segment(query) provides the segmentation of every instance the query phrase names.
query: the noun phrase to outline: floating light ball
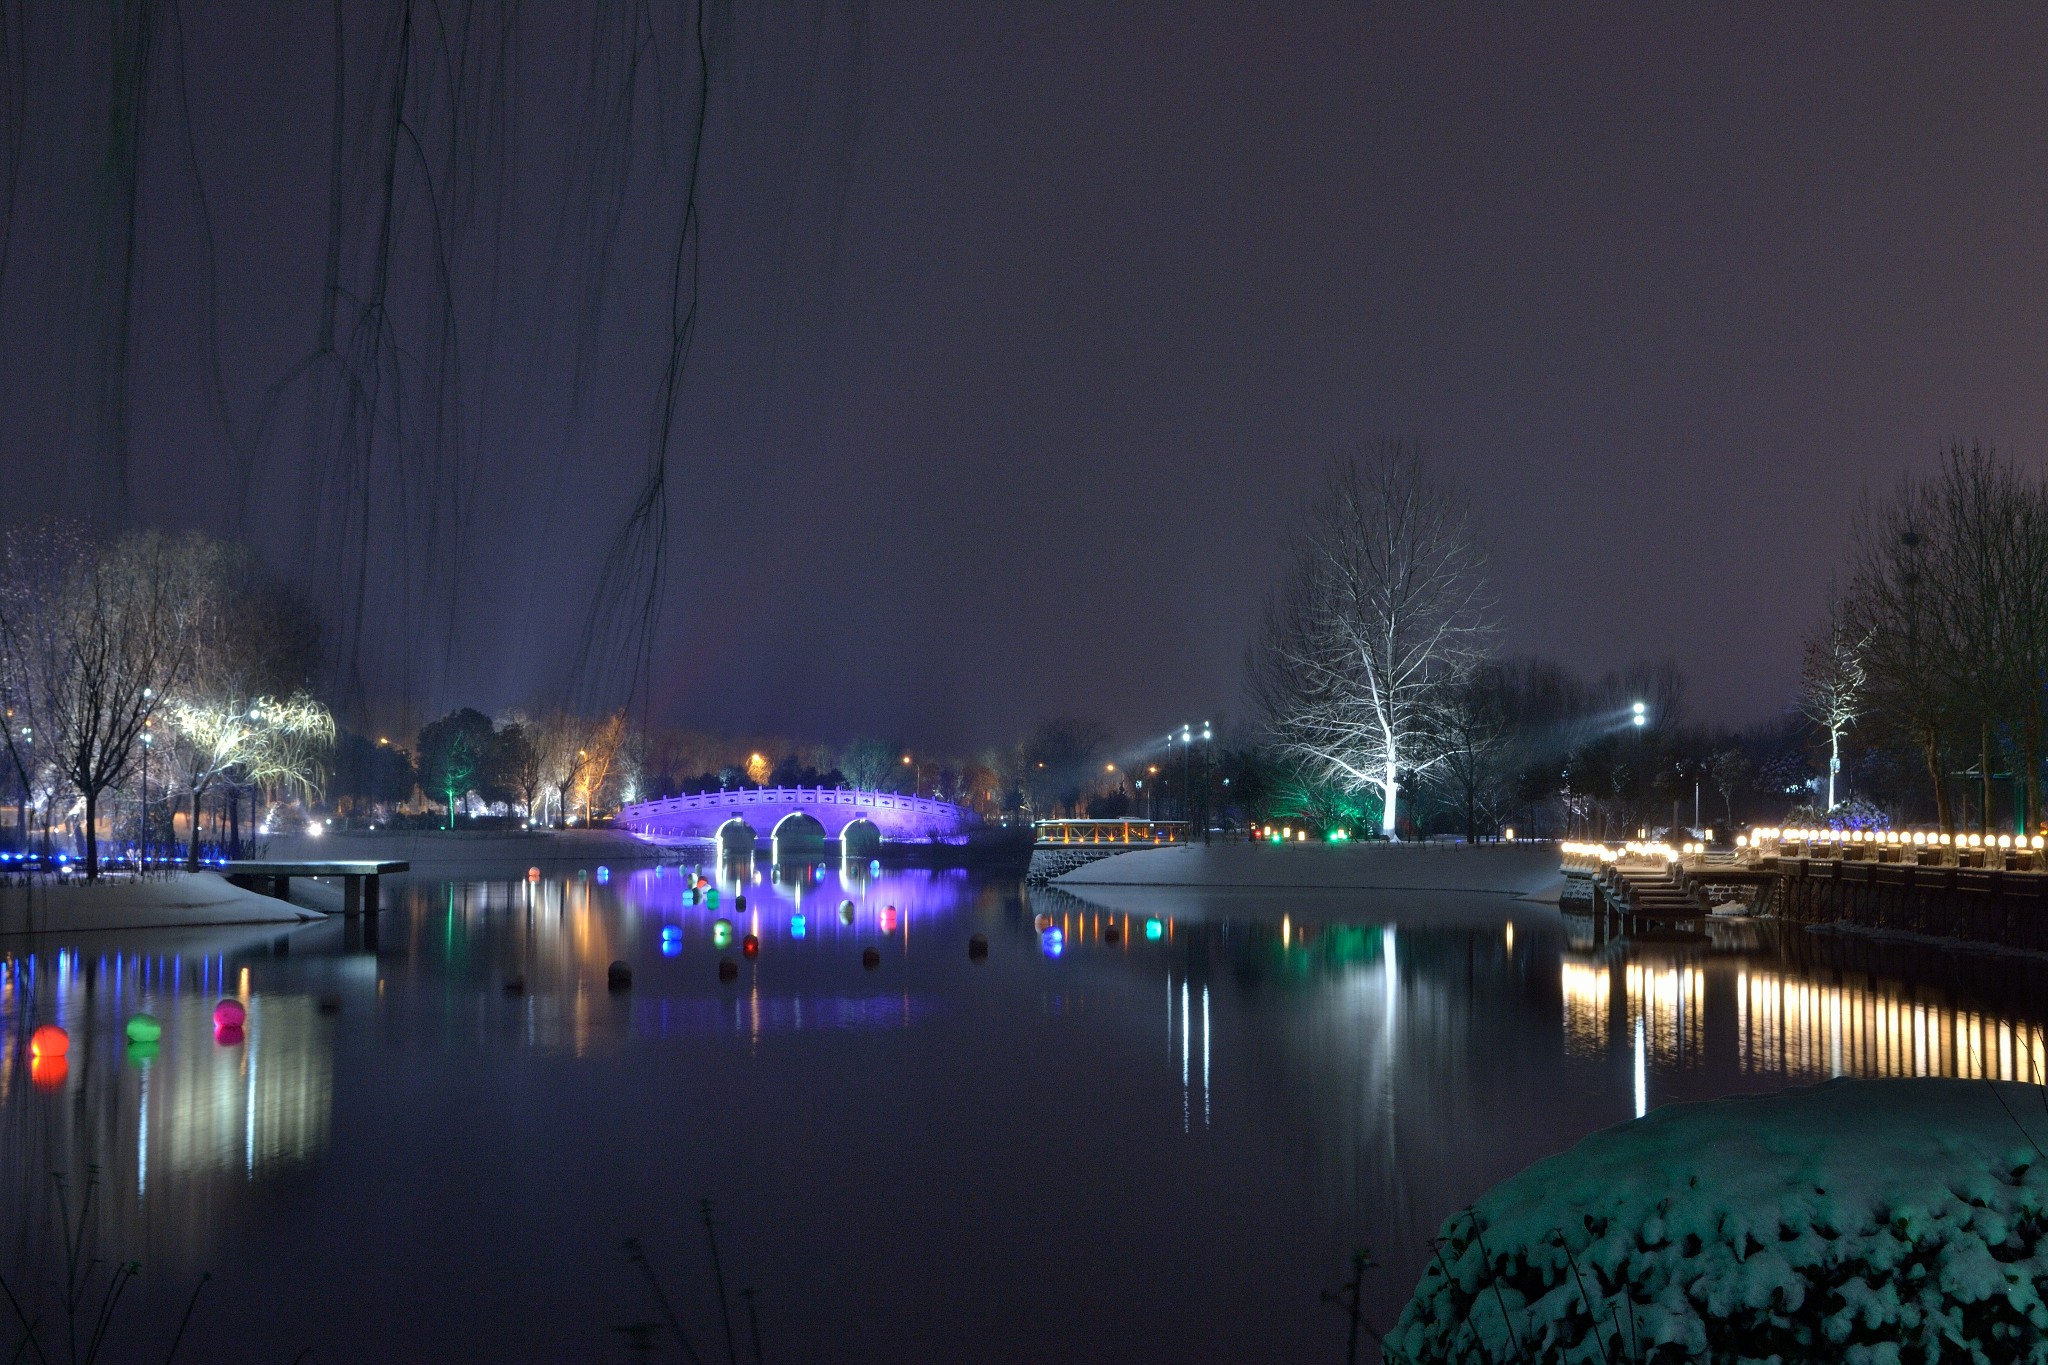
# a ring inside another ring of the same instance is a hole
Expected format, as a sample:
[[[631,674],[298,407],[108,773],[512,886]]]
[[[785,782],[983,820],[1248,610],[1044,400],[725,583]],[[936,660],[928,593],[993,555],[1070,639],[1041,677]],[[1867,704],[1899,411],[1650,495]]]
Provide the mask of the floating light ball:
[[[70,1040],[66,1030],[57,1025],[47,1024],[36,1028],[31,1036],[29,1048],[32,1059],[64,1057],[68,1053]]]
[[[125,1035],[131,1042],[144,1043],[153,1043],[160,1039],[162,1031],[161,1023],[153,1016],[145,1012],[140,1012],[130,1017],[125,1024]]]
[[[38,1056],[31,1059],[30,1068],[31,1080],[38,1090],[53,1091],[62,1087],[68,1075],[68,1058],[65,1054],[50,1056]]]
[[[790,923],[791,936],[796,939],[803,939],[806,935],[806,918],[803,914],[799,913],[792,916]]]
[[[1105,944],[1115,945],[1121,941],[1121,932],[1118,926],[1111,924],[1102,932]]]
[[[898,925],[898,910],[892,905],[884,908],[880,916],[880,925],[884,933],[894,933]]]
[[[238,1027],[244,1025],[246,1018],[246,1009],[238,1000],[224,999],[215,1004],[212,1017],[216,1026],[232,1025]]]
[[[976,933],[970,939],[968,946],[968,955],[971,961],[978,962],[985,961],[988,955],[989,947],[987,938],[984,934]]]
[[[530,866],[527,871],[526,878],[529,882],[537,882],[541,876],[541,870],[536,866]]]
[[[1163,925],[1159,919],[1153,918],[1148,921],[1145,927],[1145,937],[1151,941],[1157,941],[1163,937]]]
[[[1064,947],[1064,933],[1055,926],[1044,931],[1041,936],[1042,951],[1047,958],[1057,958],[1062,955]]]
[[[742,892],[735,895],[735,906],[736,910],[743,911],[747,908],[748,903],[745,894]]]
[[[609,882],[611,874],[609,867],[601,865],[597,870],[596,879],[601,884]]]
[[[662,927],[660,937],[665,941],[679,941],[682,937],[682,929],[678,925],[670,924]]]
[[[705,893],[705,902],[708,907],[714,909],[718,908],[720,895],[716,887],[708,889]]]
[[[750,932],[742,939],[742,950],[744,955],[749,958],[757,957],[759,950],[759,938]]]
[[[738,966],[729,958],[722,958],[718,964],[717,973],[720,981],[731,981],[735,979],[738,973]]]
[[[876,949],[871,947],[864,950],[862,954],[862,965],[865,970],[875,970],[880,965],[880,952]]]
[[[619,990],[630,988],[633,974],[629,964],[622,960],[614,960],[607,967],[607,984],[610,989]]]
[[[855,905],[851,899],[845,899],[840,902],[839,911],[841,922],[845,924],[851,924],[855,916]]]
[[[1053,926],[1052,918],[1049,914],[1041,913],[1034,917],[1033,923],[1036,931],[1042,934]]]
[[[878,859],[870,861],[869,868],[870,874],[878,874],[880,870],[880,864]]]
[[[237,1046],[245,1041],[245,1030],[240,1023],[225,1023],[215,1025],[214,1036],[217,1046]]]
[[[664,957],[671,957],[678,956],[682,950],[682,943],[680,938],[663,937],[660,943],[660,951]]]
[[[731,921],[723,917],[714,922],[712,934],[714,945],[722,949],[730,946],[733,935],[733,927]]]
[[[160,1045],[157,1041],[133,1041],[126,1046],[126,1054],[129,1060],[139,1066],[145,1066],[159,1055]]]

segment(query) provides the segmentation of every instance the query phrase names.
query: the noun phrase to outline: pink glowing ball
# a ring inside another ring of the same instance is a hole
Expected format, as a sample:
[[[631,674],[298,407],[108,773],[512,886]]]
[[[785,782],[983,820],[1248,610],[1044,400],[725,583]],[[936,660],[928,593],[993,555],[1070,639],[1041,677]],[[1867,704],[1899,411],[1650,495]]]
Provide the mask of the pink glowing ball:
[[[217,1028],[234,1027],[238,1029],[246,1022],[246,1009],[240,1002],[232,999],[222,999],[213,1010],[213,1021]]]

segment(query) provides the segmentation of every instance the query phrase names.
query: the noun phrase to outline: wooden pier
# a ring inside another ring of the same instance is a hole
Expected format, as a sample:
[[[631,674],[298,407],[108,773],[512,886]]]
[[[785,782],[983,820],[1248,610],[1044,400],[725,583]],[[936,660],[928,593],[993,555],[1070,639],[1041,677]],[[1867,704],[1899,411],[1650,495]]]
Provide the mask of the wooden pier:
[[[344,916],[377,915],[380,909],[380,877],[409,870],[409,862],[353,860],[310,861],[240,860],[223,863],[218,870],[231,884],[287,900],[291,877],[341,878],[344,882]]]

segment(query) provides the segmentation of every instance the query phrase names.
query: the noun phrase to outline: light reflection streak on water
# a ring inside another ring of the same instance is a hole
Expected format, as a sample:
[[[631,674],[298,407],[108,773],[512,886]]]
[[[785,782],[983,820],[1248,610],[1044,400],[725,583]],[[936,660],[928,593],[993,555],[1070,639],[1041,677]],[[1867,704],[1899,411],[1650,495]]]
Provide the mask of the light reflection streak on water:
[[[1181,1079],[1183,1090],[1183,1133],[1190,1131],[1189,1064],[1189,989],[1187,981],[1184,977],[1181,986],[1180,1010],[1181,1014]]]
[[[1751,1073],[1878,1077],[1928,1076],[2037,1082],[2048,1079],[2048,1042],[2040,1025],[1909,999],[1897,991],[1812,983],[1771,971],[1743,971],[1737,982],[1742,1069]]]
[[[1209,1128],[1211,1121],[1210,1057],[1210,989],[1206,984],[1202,993],[1203,1019],[1202,1079],[1204,1100],[1204,1126]]]
[[[1937,1077],[2041,1082],[2048,1079],[2048,1034],[2040,1024],[1917,999],[1900,986],[1819,983],[1778,970],[1741,968],[1732,972],[1737,1063],[1744,1074],[1774,1077]],[[1621,1021],[1640,1072],[1650,1067],[1679,1068],[1702,1063],[1706,1042],[1706,969],[1694,966],[1660,967],[1628,962],[1619,968],[1566,960],[1559,969],[1566,1055],[1594,1059],[1606,1056],[1614,1023],[1613,979],[1622,977],[1625,1004]]]

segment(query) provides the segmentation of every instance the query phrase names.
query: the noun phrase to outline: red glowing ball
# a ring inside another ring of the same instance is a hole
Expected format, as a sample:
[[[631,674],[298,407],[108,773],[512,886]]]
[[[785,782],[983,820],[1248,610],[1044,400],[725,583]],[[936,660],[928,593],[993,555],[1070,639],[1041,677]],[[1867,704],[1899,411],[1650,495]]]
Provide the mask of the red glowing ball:
[[[57,1059],[67,1055],[69,1048],[68,1032],[59,1026],[46,1024],[34,1030],[30,1040],[30,1052],[32,1059]]]
[[[757,956],[759,949],[759,941],[757,936],[750,933],[743,938],[742,945],[743,953],[750,958]]]
[[[30,1069],[32,1083],[40,1090],[53,1091],[62,1087],[68,1075],[68,1056],[61,1054],[38,1056],[31,1058]]]
[[[246,1009],[240,1002],[232,999],[222,999],[213,1010],[213,1021],[218,1028],[232,1026],[239,1029],[246,1022]]]

